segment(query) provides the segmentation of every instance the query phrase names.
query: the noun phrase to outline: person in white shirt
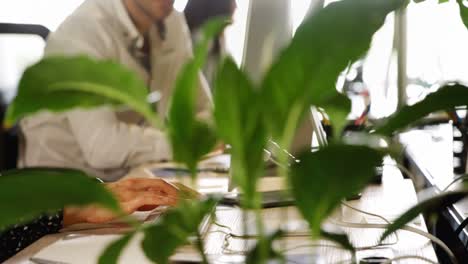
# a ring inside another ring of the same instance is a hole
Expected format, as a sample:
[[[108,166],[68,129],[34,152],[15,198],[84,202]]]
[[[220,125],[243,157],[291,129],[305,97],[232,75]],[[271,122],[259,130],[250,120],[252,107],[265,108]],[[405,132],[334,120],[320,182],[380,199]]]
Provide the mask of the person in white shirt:
[[[173,10],[173,0],[87,0],[49,37],[45,50],[45,56],[60,55],[64,56],[87,55],[100,60],[112,60],[125,66],[132,70],[147,82],[150,91],[160,93],[160,99],[155,107],[160,117],[164,119],[167,112],[168,102],[177,75],[183,64],[193,55],[190,34],[183,15]],[[19,167],[61,167],[81,169],[106,181],[114,181],[123,176],[130,168],[144,163],[171,159],[171,150],[165,135],[160,131],[145,126],[141,116],[131,111],[116,112],[106,106],[92,110],[75,110],[61,114],[42,113],[22,120],[20,124],[25,143],[20,155]],[[199,114],[208,112],[211,106],[209,87],[200,73],[198,109]]]

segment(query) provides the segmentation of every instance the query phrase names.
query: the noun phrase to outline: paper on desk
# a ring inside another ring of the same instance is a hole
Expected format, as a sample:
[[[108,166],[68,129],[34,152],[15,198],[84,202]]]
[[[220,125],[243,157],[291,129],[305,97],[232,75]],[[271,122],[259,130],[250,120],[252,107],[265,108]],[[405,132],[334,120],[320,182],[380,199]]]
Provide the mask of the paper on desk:
[[[33,257],[35,258],[44,259],[72,264],[77,264],[96,263],[99,257],[110,243],[121,237],[118,235],[90,235],[69,239],[62,239],[43,249]],[[136,263],[141,264],[152,263],[145,255],[141,248],[141,242],[143,238],[143,234],[139,234],[132,239],[128,245],[123,251],[118,263]],[[200,259],[198,253],[191,247],[186,246],[181,249],[170,259],[174,261],[192,261]]]
[[[100,255],[107,246],[108,245],[121,236],[118,235],[92,235],[66,240],[64,239],[60,240],[45,248],[35,255],[34,258],[37,258],[63,262],[71,264],[92,263],[96,263]],[[143,254],[138,254],[139,252],[134,249],[135,243],[132,241],[124,252],[121,259],[121,263],[150,263]]]
[[[374,215],[365,214],[364,214],[346,206],[341,206],[341,220],[346,222],[359,223],[380,224],[385,223],[380,217],[374,216],[379,215],[391,222],[395,221],[403,213],[417,202],[417,198],[411,181],[401,181],[397,184],[389,184],[382,186],[368,186],[363,194],[364,199],[347,202],[347,204]],[[422,224],[421,217],[419,216],[410,222],[418,227]]]
[[[121,234],[130,230],[129,226],[122,219],[102,224],[78,224],[62,229],[61,232],[68,233],[61,239],[43,249],[32,258],[44,259],[72,264],[75,263],[96,263],[99,257],[110,243],[121,237]],[[153,263],[146,258],[141,248],[141,241],[143,238],[143,234],[139,234],[132,240],[122,254],[119,263]],[[161,207],[147,212],[135,212],[132,216],[138,221],[146,223],[151,223],[157,220],[169,207]],[[199,255],[192,246],[188,245],[178,249],[177,253],[171,258],[175,261],[190,262],[194,260],[200,260]]]

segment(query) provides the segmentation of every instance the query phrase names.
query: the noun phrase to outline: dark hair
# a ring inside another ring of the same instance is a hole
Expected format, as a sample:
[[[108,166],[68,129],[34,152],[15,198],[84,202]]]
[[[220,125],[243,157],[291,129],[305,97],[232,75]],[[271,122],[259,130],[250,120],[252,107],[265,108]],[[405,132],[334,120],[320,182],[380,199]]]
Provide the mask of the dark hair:
[[[184,13],[190,30],[195,30],[197,29],[210,19],[216,17],[231,17],[233,12],[233,5],[235,4],[235,0],[189,0],[184,10]]]
[[[210,19],[217,17],[228,17],[230,18],[233,14],[233,7],[235,7],[235,0],[189,0],[184,10],[184,14],[189,28],[192,33],[198,29],[206,22]],[[217,53],[220,51],[220,42],[219,37],[215,39],[215,44],[213,48],[212,52]]]

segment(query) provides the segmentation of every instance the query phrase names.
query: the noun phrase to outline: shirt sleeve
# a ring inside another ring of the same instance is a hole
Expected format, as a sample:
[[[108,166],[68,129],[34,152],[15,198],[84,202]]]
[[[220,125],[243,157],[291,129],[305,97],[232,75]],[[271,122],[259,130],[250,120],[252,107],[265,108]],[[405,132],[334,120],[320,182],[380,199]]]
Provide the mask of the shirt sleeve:
[[[56,233],[63,227],[63,213],[60,212],[55,214],[42,216],[31,222],[25,225],[16,225],[12,228],[0,232],[0,263],[11,257],[37,240],[46,235]]]
[[[146,162],[153,161],[170,160],[172,155],[171,149],[164,133],[155,129],[141,127],[120,122],[111,108],[106,107],[102,107],[94,110],[73,110],[67,114],[70,126],[88,164],[94,168],[98,169],[121,168],[133,167]]]

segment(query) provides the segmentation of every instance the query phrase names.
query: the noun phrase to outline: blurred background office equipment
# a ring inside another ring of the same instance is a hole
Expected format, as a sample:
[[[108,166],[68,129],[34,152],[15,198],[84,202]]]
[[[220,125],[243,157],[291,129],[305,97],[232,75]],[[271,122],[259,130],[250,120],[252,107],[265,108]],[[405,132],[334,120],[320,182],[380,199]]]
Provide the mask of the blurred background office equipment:
[[[44,26],[33,24],[0,23],[0,56],[2,59],[0,62],[1,69],[0,74],[0,120],[3,120],[8,105],[15,95],[20,76],[26,67],[38,61],[42,56],[44,45],[50,30]],[[16,168],[19,148],[19,138],[21,134],[18,127],[6,128],[0,127],[0,169],[4,170]]]
[[[417,4],[411,3],[407,10],[407,68],[408,84],[406,88],[407,99],[410,104],[422,98],[435,84],[439,84],[445,80],[459,80],[468,83],[468,78],[464,69],[468,69],[468,52],[465,48],[468,44],[468,37],[458,14],[458,5],[453,1],[440,5],[435,1],[426,1]],[[269,34],[258,30],[247,30],[247,24],[250,20],[263,19],[263,24],[269,23],[278,27],[276,36],[285,36],[289,33],[293,34],[307,12],[317,6],[326,5],[337,0],[237,0],[237,8],[233,18],[233,24],[226,29],[226,49],[235,59],[239,65],[244,64],[249,70],[252,64],[246,61],[251,57],[248,45],[255,45],[245,43],[250,33]],[[393,52],[394,15],[390,15],[384,26],[375,36],[370,50],[367,54],[363,67],[363,79],[370,91],[371,96],[374,103],[370,112],[371,117],[380,117],[385,116],[395,110],[397,105],[396,58]],[[0,22],[7,23],[40,24],[54,31],[58,26],[83,0],[10,0],[1,2],[0,15]],[[189,0],[176,0],[174,6],[176,10],[183,11]],[[280,46],[283,42],[279,39],[273,43]],[[379,109],[378,105],[389,105],[384,109]],[[265,10],[258,10],[261,6],[265,6]]]
[[[277,53],[289,42],[292,37],[291,4],[289,1],[279,0],[256,0],[251,2],[250,11],[249,13],[243,64],[246,71],[250,76],[253,81],[257,82],[261,81],[263,74]],[[267,18],[276,18],[274,19],[265,19]]]

